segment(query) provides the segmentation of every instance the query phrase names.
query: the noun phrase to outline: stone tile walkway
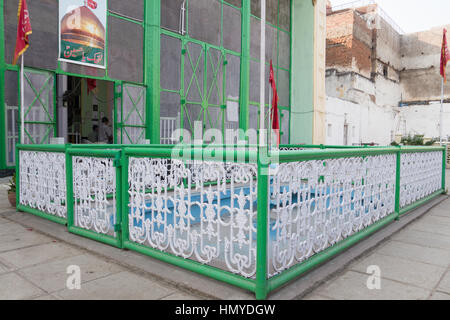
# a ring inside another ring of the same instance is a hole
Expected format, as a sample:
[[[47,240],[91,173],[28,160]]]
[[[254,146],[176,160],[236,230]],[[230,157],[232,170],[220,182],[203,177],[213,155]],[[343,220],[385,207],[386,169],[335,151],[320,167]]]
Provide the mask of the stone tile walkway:
[[[56,227],[50,222],[25,214],[18,214],[10,206],[6,197],[6,179],[0,180],[0,299],[153,299],[168,299],[181,300],[218,298],[223,299],[253,299],[254,295],[236,288],[172,266],[133,252],[121,250],[67,233],[63,226]],[[447,199],[427,213],[351,264],[338,274],[333,275],[331,279],[311,292],[304,298],[309,300],[324,299],[439,299],[450,300],[450,199]],[[71,290],[67,288],[66,283],[69,276],[67,268],[72,265],[79,266],[81,273],[81,290]],[[367,269],[371,266],[377,266],[381,273],[379,278],[381,286],[380,290],[368,290],[367,283],[369,276]],[[294,284],[285,288],[282,296],[296,297],[301,294]],[[119,263],[125,259],[131,264]],[[280,293],[271,296],[276,299]]]
[[[205,298],[179,289],[166,283],[160,282],[145,274],[130,270],[93,253],[43,234],[33,229],[24,227],[19,224],[8,219],[8,216],[15,213],[9,205],[4,192],[5,186],[0,186],[0,300],[13,299],[36,299],[43,300],[72,299],[117,299],[121,300],[132,299],[146,299],[157,300],[161,299],[190,300],[205,299]],[[71,290],[67,288],[66,283],[69,276],[68,267],[74,265],[80,267],[81,275],[81,290]]]
[[[310,300],[327,299],[347,300],[362,299],[366,300],[371,299],[404,300],[417,299],[450,300],[450,198],[433,208],[430,212],[390,238],[387,242],[379,246],[371,253],[359,259],[346,268],[343,272],[316,289],[305,298]],[[369,266],[378,266],[380,273],[380,289],[369,289],[367,285],[369,278],[373,273],[367,273]]]

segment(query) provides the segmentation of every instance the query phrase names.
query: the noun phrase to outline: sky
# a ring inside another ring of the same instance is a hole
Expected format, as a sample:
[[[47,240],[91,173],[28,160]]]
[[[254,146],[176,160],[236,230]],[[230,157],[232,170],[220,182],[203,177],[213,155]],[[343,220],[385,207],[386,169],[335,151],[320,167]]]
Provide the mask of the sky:
[[[427,30],[433,27],[448,24],[450,24],[450,0],[378,0],[376,1],[385,12],[407,33]],[[352,2],[352,0],[330,0],[333,6]]]

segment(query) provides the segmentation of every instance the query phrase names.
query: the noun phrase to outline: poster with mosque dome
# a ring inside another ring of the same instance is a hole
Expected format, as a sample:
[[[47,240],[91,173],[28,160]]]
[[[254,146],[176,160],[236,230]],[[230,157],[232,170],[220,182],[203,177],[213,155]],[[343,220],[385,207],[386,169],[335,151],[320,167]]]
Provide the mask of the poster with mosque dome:
[[[100,68],[106,68],[106,60],[107,0],[59,0],[59,60],[66,62],[73,63]]]

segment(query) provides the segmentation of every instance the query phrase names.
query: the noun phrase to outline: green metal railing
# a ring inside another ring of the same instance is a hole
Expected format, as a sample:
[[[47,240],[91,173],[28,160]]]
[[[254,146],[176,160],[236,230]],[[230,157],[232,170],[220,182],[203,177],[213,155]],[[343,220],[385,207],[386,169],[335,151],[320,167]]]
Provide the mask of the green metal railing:
[[[257,299],[265,299],[269,293],[323,263],[399,218],[403,215],[446,192],[445,178],[446,158],[446,150],[442,147],[381,147],[345,148],[338,146],[281,146],[304,149],[296,151],[283,151],[275,152],[253,146],[198,146],[137,145],[35,145],[29,146],[17,145],[17,159],[20,151],[56,152],[65,153],[66,161],[67,220],[60,219],[35,209],[20,204],[19,191],[17,197],[18,209],[60,223],[66,223],[70,232],[120,248],[129,249],[177,266],[230,284],[255,293]],[[257,165],[257,173],[254,179],[257,183],[257,200],[255,273],[253,277],[248,277],[190,259],[186,259],[170,252],[166,252],[131,240],[129,231],[130,197],[129,189],[130,183],[129,170],[130,158],[145,159],[172,159],[174,155],[183,159],[195,159],[200,161],[221,163],[230,162]],[[267,172],[273,164],[279,165],[312,161],[337,159],[356,158],[364,159],[384,155],[395,156],[395,209],[383,218],[316,254],[278,274],[270,276],[268,262],[270,199],[272,177]],[[90,158],[99,158],[112,159],[114,163],[116,179],[115,199],[116,203],[114,237],[78,227],[74,223],[74,191],[73,160],[75,156]],[[442,183],[440,189],[407,206],[402,207],[400,201],[402,190],[402,155],[438,153],[442,151]],[[24,188],[20,183],[20,160],[18,160],[17,171],[17,189]]]
[[[75,206],[73,166],[73,157],[77,156],[82,157],[86,157],[100,159],[112,159],[115,168],[116,184],[114,187],[115,191],[115,199],[112,200],[116,202],[116,208],[121,208],[122,194],[122,189],[120,185],[122,181],[121,158],[121,150],[115,150],[80,148],[68,148],[66,156],[67,180],[67,206],[68,212],[67,221],[68,231],[76,234],[120,248],[122,248],[121,223],[122,219],[122,211],[119,209],[112,213],[115,217],[114,231],[115,235],[113,236],[86,229],[76,225],[74,217],[74,206]],[[103,190],[106,196],[100,198],[104,200],[108,199],[107,190]],[[97,194],[92,197],[95,202]]]

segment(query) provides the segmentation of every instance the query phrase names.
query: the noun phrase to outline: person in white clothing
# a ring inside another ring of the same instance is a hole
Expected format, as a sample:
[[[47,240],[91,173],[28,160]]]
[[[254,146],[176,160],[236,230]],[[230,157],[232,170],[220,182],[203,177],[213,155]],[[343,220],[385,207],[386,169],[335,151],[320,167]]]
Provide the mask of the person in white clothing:
[[[101,143],[103,143],[112,144],[113,142],[112,128],[109,125],[109,119],[105,117],[102,119],[102,123],[100,125],[98,137],[98,141]]]

